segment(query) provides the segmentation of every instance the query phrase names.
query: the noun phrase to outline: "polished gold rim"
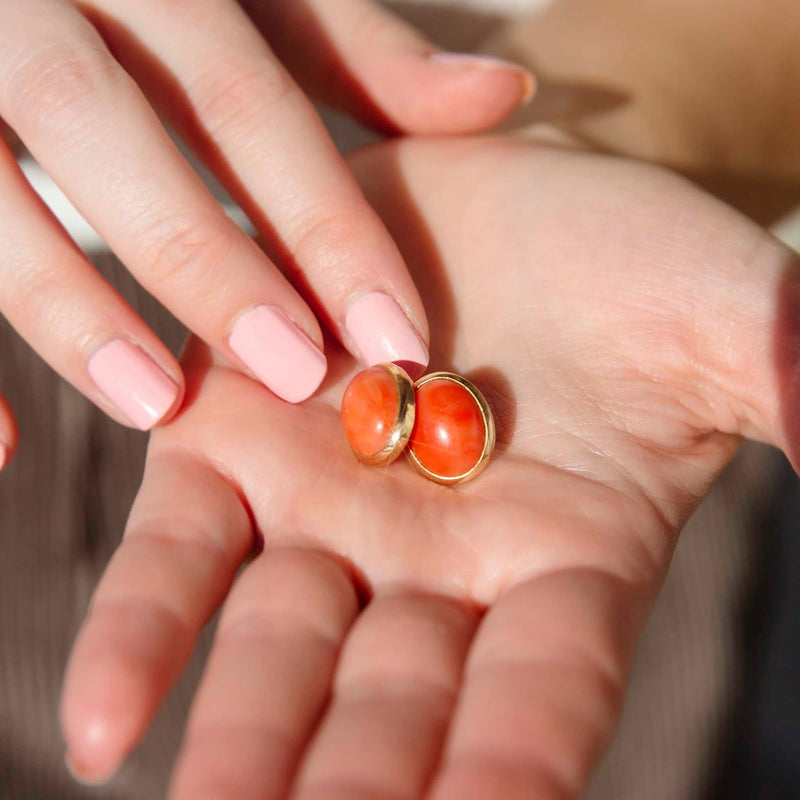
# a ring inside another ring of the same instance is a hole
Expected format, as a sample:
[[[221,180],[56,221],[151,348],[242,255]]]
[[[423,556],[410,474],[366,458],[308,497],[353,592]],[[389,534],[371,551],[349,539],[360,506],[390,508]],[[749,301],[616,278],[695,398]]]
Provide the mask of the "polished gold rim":
[[[392,463],[402,452],[405,448],[413,429],[415,418],[415,402],[414,385],[410,377],[403,369],[392,363],[378,365],[393,377],[399,401],[398,406],[398,412],[394,428],[386,445],[379,451],[371,456],[364,456],[353,448],[355,455],[364,463],[371,466],[385,466]]]
[[[414,390],[432,380],[441,379],[449,380],[460,385],[469,392],[478,405],[484,424],[485,434],[483,450],[477,463],[467,472],[461,475],[452,477],[443,476],[433,472],[420,463],[410,446],[405,453],[413,466],[423,475],[430,480],[446,485],[462,483],[473,479],[485,469],[495,446],[496,437],[495,426],[492,412],[484,396],[472,383],[462,376],[448,372],[434,372],[420,378],[414,385]]]

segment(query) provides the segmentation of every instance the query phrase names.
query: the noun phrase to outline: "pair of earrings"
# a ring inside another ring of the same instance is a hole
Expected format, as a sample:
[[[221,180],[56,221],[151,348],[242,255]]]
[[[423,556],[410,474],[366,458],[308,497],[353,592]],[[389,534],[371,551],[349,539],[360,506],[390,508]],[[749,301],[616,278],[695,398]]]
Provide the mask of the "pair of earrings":
[[[486,466],[495,445],[495,428],[492,413],[484,397],[473,384],[461,376],[447,372],[435,372],[424,376],[414,383],[405,371],[395,364],[389,363],[371,367],[357,374],[345,390],[341,413],[346,436],[355,454],[363,463],[374,466],[390,465],[405,449],[409,461],[424,477],[442,484],[456,484],[472,479]]]

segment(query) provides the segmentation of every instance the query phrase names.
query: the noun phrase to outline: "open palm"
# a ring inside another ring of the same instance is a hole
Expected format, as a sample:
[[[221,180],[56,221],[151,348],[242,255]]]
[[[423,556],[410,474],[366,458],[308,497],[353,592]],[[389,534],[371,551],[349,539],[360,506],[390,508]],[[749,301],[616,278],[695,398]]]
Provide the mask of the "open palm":
[[[225,605],[205,677],[196,699],[172,788],[172,798],[445,799],[577,798],[614,729],[636,640],[665,575],[677,533],[736,449],[740,436],[755,436],[792,451],[798,317],[792,311],[800,282],[791,254],[739,215],[672,175],[631,162],[509,139],[408,141],[381,146],[358,155],[353,166],[410,263],[432,322],[432,368],[460,371],[484,389],[498,420],[498,450],[487,470],[474,482],[452,489],[427,482],[401,460],[388,468],[368,468],[352,457],[337,412],[344,387],[357,368],[345,353],[332,356],[329,380],[315,400],[292,407],[217,360],[196,340],[186,351],[187,405],[176,420],[153,435],[145,478],[123,541],[100,586],[74,652],[64,690],[63,724],[70,757],[78,773],[97,778],[112,770],[142,734],[162,697],[184,666],[199,631],[220,604]],[[233,583],[237,571],[263,539],[264,547]]]

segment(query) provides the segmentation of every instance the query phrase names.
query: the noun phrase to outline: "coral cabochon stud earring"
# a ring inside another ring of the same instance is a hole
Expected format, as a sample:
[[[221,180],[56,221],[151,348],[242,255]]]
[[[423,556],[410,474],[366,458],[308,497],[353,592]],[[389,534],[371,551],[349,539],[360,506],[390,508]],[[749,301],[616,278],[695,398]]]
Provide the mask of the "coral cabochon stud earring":
[[[486,467],[495,445],[495,426],[491,410],[482,394],[471,382],[461,376],[447,372],[434,372],[419,379],[415,385],[417,410],[416,421],[406,453],[411,463],[426,478],[444,484],[462,483],[475,477]]]
[[[342,403],[341,414],[346,436],[356,456],[364,463],[374,466],[384,466],[394,461],[404,449],[410,437],[415,421],[415,399],[413,383],[407,373],[396,365],[389,363],[371,367],[357,374],[346,388]]]
[[[355,454],[364,463],[375,466],[388,465],[404,450],[415,469],[428,479],[444,484],[456,484],[472,479],[485,468],[495,446],[495,428],[491,410],[482,394],[471,382],[454,373],[438,372],[421,377],[414,385],[404,370],[393,364],[382,364],[363,371],[356,375],[346,389],[342,404],[342,418],[346,435]]]

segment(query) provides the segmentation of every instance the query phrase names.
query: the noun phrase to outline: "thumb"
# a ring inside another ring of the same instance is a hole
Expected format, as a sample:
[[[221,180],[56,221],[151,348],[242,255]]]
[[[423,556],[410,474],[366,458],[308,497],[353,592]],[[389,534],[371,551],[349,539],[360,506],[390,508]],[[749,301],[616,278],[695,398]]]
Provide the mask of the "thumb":
[[[415,134],[451,134],[481,131],[497,125],[517,108],[530,100],[535,90],[534,78],[524,67],[495,58],[468,54],[443,53],[410,26],[369,0],[298,0],[294,2],[251,2],[243,4],[273,49],[307,92],[330,104],[346,110],[373,127]]]
[[[709,296],[707,306],[695,305],[689,323],[693,330],[697,351],[696,377],[706,385],[705,395],[710,411],[710,420],[717,430],[763,441],[781,448],[797,470],[800,466],[800,270],[800,260],[795,252],[754,224],[746,222],[751,242],[742,259],[725,264],[721,290]]]

